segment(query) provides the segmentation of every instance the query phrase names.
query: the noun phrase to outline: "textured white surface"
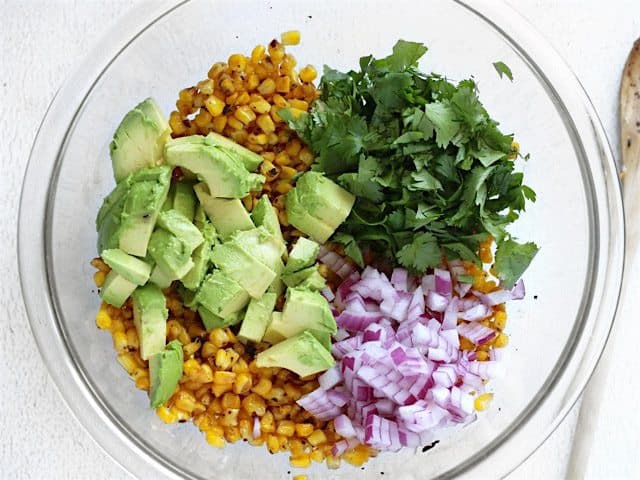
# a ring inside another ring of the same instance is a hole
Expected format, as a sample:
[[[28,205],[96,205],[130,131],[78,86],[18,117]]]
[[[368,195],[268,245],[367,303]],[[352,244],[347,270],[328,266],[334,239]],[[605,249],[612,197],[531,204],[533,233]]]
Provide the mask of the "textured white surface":
[[[100,450],[64,408],[40,358],[30,333],[18,287],[15,238],[19,190],[31,143],[46,107],[61,83],[94,41],[135,2],[128,0],[51,1],[5,0],[0,2],[3,19],[0,33],[0,131],[4,135],[0,145],[2,172],[0,182],[0,267],[3,274],[3,287],[0,292],[4,328],[0,383],[3,387],[0,421],[0,478],[24,479],[129,478],[126,474]],[[510,0],[511,4],[534,24],[552,43],[575,71],[595,104],[611,141],[617,152],[617,92],[620,73],[631,44],[640,33],[640,2],[633,0],[604,1],[596,0]],[[640,311],[637,292],[636,301],[623,310],[624,333],[617,340],[615,362],[622,367],[611,373],[588,467],[588,478],[639,478],[640,418],[636,408],[640,382],[636,377],[639,365],[636,353],[640,329],[632,314]],[[548,441],[527,462],[511,475],[512,479],[555,479],[564,477],[577,415],[574,411]],[[630,285],[638,292],[640,275]]]

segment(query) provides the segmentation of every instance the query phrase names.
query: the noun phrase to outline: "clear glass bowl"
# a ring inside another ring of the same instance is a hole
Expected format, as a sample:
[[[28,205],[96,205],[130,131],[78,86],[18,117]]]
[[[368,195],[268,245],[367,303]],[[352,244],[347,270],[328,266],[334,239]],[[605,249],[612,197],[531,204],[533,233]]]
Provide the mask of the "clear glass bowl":
[[[582,88],[568,68],[526,22],[500,2],[480,1],[286,1],[273,2],[218,0],[176,4],[154,3],[133,10],[101,41],[56,96],[44,119],[30,157],[20,208],[19,253],[22,288],[32,328],[43,357],[66,403],[98,443],[131,473],[139,477],[224,478],[283,478],[290,469],[286,455],[269,455],[265,449],[236,444],[220,450],[211,448],[192,424],[164,425],[148,407],[147,395],[136,389],[116,360],[109,335],[96,329],[94,320],[99,301],[92,282],[90,259],[96,255],[94,219],[103,196],[114,187],[107,146],[122,115],[141,99],[152,95],[169,114],[180,89],[206,77],[209,66],[235,52],[246,52],[286,30],[300,29],[303,44],[292,49],[300,64],[329,65],[340,68],[355,67],[361,54],[385,55],[398,38],[421,41],[431,47],[421,68],[461,79],[472,74],[479,83],[483,103],[508,133],[512,131],[531,160],[523,165],[527,181],[539,194],[514,231],[523,239],[534,239],[542,248],[526,276],[528,298],[510,308],[507,378],[492,385],[496,395],[490,409],[474,424],[438,438],[442,441],[433,450],[379,455],[358,472],[359,478],[378,478],[381,471],[404,479],[466,475],[472,478],[498,477],[509,472],[535,450],[561,421],[583,389],[604,346],[614,316],[622,274],[624,230],[619,186],[612,157],[600,124]],[[357,472],[347,464],[334,472],[316,464],[310,472],[312,478],[349,479]],[[511,67],[516,80],[499,79],[491,63],[501,59]]]

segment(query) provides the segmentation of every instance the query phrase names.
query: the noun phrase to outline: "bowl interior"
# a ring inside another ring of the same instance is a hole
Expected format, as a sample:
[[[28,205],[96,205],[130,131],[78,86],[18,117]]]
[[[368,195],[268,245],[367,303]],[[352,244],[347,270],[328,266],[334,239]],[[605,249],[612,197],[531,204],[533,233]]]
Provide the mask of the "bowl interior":
[[[190,424],[164,425],[149,407],[146,395],[136,389],[116,360],[109,334],[98,331],[93,320],[100,301],[91,280],[93,270],[88,261],[96,255],[94,219],[103,197],[113,188],[108,146],[114,130],[127,109],[149,95],[155,98],[169,115],[180,89],[205,78],[210,66],[236,52],[249,53],[256,44],[265,44],[284,30],[297,29],[302,32],[302,45],[290,49],[300,64],[327,65],[342,69],[354,68],[363,54],[386,55],[398,38],[423,42],[430,47],[421,69],[443,73],[452,80],[475,76],[483,103],[506,132],[514,132],[523,152],[532,154],[530,162],[519,161],[527,182],[539,196],[513,230],[518,238],[535,240],[542,249],[526,274],[527,298],[509,308],[510,344],[505,355],[506,377],[490,384],[496,396],[490,409],[469,427],[433,437],[441,442],[428,452],[383,454],[367,463],[361,478],[379,478],[379,472],[392,473],[399,478],[425,478],[439,475],[486,455],[486,447],[503,438],[528,408],[546,394],[548,384],[565,359],[582,321],[583,302],[590,296],[595,265],[594,244],[598,236],[588,169],[561,112],[533,67],[499,32],[472,12],[454,2],[322,1],[240,2],[221,0],[214,2],[192,2],[175,9],[136,37],[106,68],[90,92],[71,125],[59,157],[58,174],[49,191],[46,247],[49,279],[60,324],[77,365],[113,424],[109,427],[133,439],[153,457],[181,476],[213,477],[233,472],[239,478],[252,478],[257,474],[276,479],[289,470],[287,455],[269,455],[265,449],[239,444],[219,450],[210,447],[197,429]],[[331,472],[317,465],[315,478],[351,479],[357,470],[349,466]],[[501,60],[511,67],[515,80],[500,79],[491,63]]]

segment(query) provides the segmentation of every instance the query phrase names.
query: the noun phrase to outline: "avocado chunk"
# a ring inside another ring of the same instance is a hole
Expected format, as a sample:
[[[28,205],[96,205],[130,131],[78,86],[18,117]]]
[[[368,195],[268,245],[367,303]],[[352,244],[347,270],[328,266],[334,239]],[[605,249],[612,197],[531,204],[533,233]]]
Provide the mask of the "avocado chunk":
[[[258,260],[273,271],[281,261],[282,250],[280,242],[264,227],[260,227],[249,230],[239,231],[232,235],[229,241],[238,245],[247,253]]]
[[[173,394],[178,384],[183,372],[183,363],[184,357],[182,345],[178,340],[173,340],[167,344],[165,348],[160,352],[150,357],[149,362],[150,384],[150,406],[155,409],[165,403]]]
[[[324,330],[315,330],[311,329],[307,331],[309,331],[322,345],[327,351],[331,352],[331,347],[332,343],[331,338],[331,334]]]
[[[305,289],[319,291],[326,287],[326,281],[319,272],[317,264],[312,266],[305,268],[299,271],[291,273],[283,273],[281,278],[288,287],[298,287]]]
[[[213,145],[240,159],[247,170],[252,172],[256,170],[263,160],[263,158],[258,154],[240,145],[231,139],[218,134],[214,132],[210,132],[205,138],[206,143]]]
[[[186,217],[175,209],[171,209],[160,213],[157,222],[158,226],[166,230],[174,235],[186,246],[190,253],[203,243],[204,239],[201,233],[195,225]]]
[[[209,331],[215,328],[223,328],[229,326],[235,325],[242,320],[242,315],[241,311],[232,313],[233,314],[228,315],[226,319],[219,316],[213,313],[203,306],[199,306],[197,310],[200,317],[206,330]]]
[[[247,211],[242,203],[240,199],[230,199],[216,198],[210,195],[206,185],[203,183],[195,185],[194,190],[201,204],[203,209],[218,233],[223,239],[228,237],[235,232],[239,230],[248,230],[255,227]]]
[[[177,279],[172,275],[163,270],[163,268],[156,264],[153,268],[150,276],[149,281],[157,286],[162,289],[170,287],[173,281]]]
[[[167,196],[170,184],[172,167],[163,166],[137,172],[131,175],[131,186],[125,202],[121,217],[121,225],[119,231],[119,248],[131,255],[142,257],[146,256],[148,244],[158,216]]]
[[[256,227],[264,227],[270,232],[281,245],[281,255],[286,252],[286,244],[283,237],[277,213],[275,209],[272,205],[267,195],[263,195],[253,208],[251,214],[251,218]]]
[[[272,315],[277,298],[275,293],[268,292],[258,299],[251,299],[248,306],[238,334],[238,339],[244,341],[261,342]]]
[[[192,268],[181,280],[182,284],[188,289],[195,290],[200,286],[208,268],[213,246],[215,245],[216,239],[216,232],[213,226],[206,220],[201,229],[204,240],[202,244],[195,249],[192,256],[192,260],[194,264]]]
[[[202,306],[212,313],[226,320],[232,318],[234,314],[240,311],[249,303],[250,297],[246,290],[237,282],[220,270],[215,270],[206,276],[201,285],[194,299],[194,303]]]
[[[321,244],[326,242],[336,230],[331,227],[320,220],[310,215],[306,209],[302,205],[298,197],[298,193],[296,187],[288,192],[285,198],[285,205],[287,216],[289,223],[297,229],[310,236],[312,239]]]
[[[286,201],[286,206],[289,222],[298,229],[307,234],[320,243],[324,243],[348,216],[355,201],[355,197],[350,193],[318,172],[306,172],[296,181],[296,187],[287,194]]]
[[[121,181],[110,194],[106,196],[96,218],[96,230],[98,234],[97,249],[99,253],[106,249],[118,248],[119,244],[119,237],[121,222],[121,217],[126,199],[130,189],[130,182],[126,181]]]
[[[262,338],[263,341],[273,344],[276,344],[286,339],[287,337],[285,334],[281,333],[283,329],[286,330],[286,327],[282,327],[282,312],[274,311],[271,315],[266,329]]]
[[[148,284],[142,287],[138,287],[132,294],[134,322],[138,335],[140,346],[140,355],[143,360],[147,360],[152,356],[162,351],[166,342],[166,324],[168,317],[168,313],[165,296],[158,286],[152,284]]]
[[[123,180],[130,174],[142,169],[159,165],[163,162],[163,155],[165,143],[170,137],[171,129],[166,119],[162,114],[159,107],[153,99],[147,98],[126,114],[122,121],[116,130],[110,146],[110,152],[115,180],[119,182]]]
[[[313,265],[315,262],[319,252],[319,244],[303,237],[300,237],[296,242],[290,253],[283,273],[286,274],[297,272]]]
[[[227,242],[214,248],[211,257],[211,261],[228,276],[239,284],[252,298],[259,298],[265,293],[267,289],[276,277],[275,272],[265,265],[258,259],[250,255],[238,244],[234,242]]]
[[[279,296],[284,293],[285,286],[282,280],[281,275],[284,269],[284,263],[280,259],[274,266],[273,270],[276,275],[276,277],[271,284],[267,290],[268,292],[272,292]]]
[[[197,175],[207,186],[213,197],[232,198],[243,198],[252,190],[260,189],[266,178],[257,174],[248,172],[240,160],[219,148],[202,143],[185,141],[191,137],[186,137],[177,142],[170,140],[166,143],[165,156],[168,164],[186,169]]]
[[[151,271],[151,266],[142,260],[127,254],[123,251],[119,249],[108,249],[101,252],[101,259],[112,269],[129,281],[138,285],[144,285],[149,279]]]
[[[128,280],[114,270],[111,270],[107,275],[100,291],[100,295],[103,301],[117,308],[121,307],[131,295],[138,285]]]
[[[191,256],[191,250],[176,236],[164,229],[157,229],[153,233],[149,242],[149,253],[159,267],[165,272],[175,279],[180,279],[189,272],[194,265]]]
[[[187,218],[191,222],[193,221],[196,208],[196,197],[194,192],[192,183],[182,182],[174,183],[175,186],[175,190],[172,207]]]
[[[284,368],[292,371],[302,377],[321,372],[328,369],[336,363],[332,356],[322,344],[308,331],[304,331],[273,346],[258,354],[256,358],[258,368],[277,367]]]

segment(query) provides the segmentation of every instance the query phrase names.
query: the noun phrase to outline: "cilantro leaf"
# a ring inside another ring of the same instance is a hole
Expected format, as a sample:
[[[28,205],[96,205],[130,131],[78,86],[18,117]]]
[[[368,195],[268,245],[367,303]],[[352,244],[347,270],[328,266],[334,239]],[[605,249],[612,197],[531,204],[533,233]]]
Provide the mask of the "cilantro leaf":
[[[362,268],[365,266],[363,257],[360,249],[355,239],[352,235],[340,232],[333,235],[332,240],[333,241],[340,244],[344,247],[345,254],[352,259]]]
[[[435,103],[427,104],[425,107],[425,115],[434,126],[436,134],[436,142],[439,147],[447,147],[447,146],[459,131],[460,126],[455,120],[455,113],[448,103],[437,102]]]
[[[513,81],[513,75],[511,70],[504,62],[500,61],[496,62],[494,62],[493,65],[495,69],[498,73],[501,79],[504,74],[510,81]]]
[[[427,52],[428,48],[421,43],[400,40],[393,46],[393,53],[385,59],[388,65],[390,70],[398,72],[403,71],[410,67],[415,66],[420,58]]]
[[[431,233],[421,233],[413,238],[412,242],[406,245],[399,250],[397,257],[401,265],[413,272],[420,273],[424,272],[427,268],[437,266],[441,261],[442,255],[436,239]]]
[[[498,243],[495,258],[495,268],[502,283],[504,288],[508,289],[512,288],[528,267],[539,250],[535,243],[531,242],[521,244],[511,239]]]

